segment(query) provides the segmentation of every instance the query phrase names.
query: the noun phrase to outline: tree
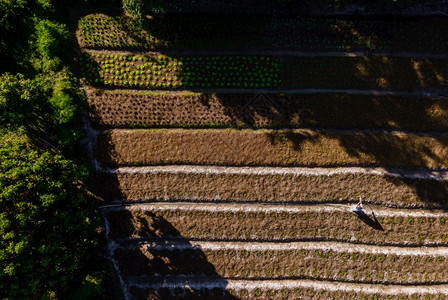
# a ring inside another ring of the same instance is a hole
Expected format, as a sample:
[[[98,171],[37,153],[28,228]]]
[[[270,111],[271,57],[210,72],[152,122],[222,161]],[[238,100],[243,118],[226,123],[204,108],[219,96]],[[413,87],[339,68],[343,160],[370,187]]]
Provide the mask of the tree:
[[[0,138],[0,299],[54,298],[59,297],[64,298],[64,292],[79,276],[84,265],[91,255],[95,255],[93,248],[97,242],[95,230],[97,223],[91,200],[79,179],[85,178],[87,174],[84,170],[57,154],[35,148],[24,135],[4,133]]]

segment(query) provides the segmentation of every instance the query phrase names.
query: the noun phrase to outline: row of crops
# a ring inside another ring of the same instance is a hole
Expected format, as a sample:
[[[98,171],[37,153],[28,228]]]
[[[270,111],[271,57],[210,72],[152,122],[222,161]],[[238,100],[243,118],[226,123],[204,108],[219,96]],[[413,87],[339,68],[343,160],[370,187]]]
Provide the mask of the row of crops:
[[[370,220],[370,226],[375,227],[374,231],[354,214],[338,212],[334,213],[324,213],[312,212],[306,213],[284,212],[271,216],[265,212],[221,212],[215,213],[206,210],[198,211],[154,210],[150,212],[113,212],[108,216],[115,223],[126,217],[132,217],[136,220],[152,225],[154,219],[162,219],[171,226],[165,226],[157,232],[153,231],[149,228],[140,228],[138,224],[126,223],[113,225],[114,238],[123,239],[129,236],[136,237],[161,237],[165,235],[197,240],[221,240],[229,241],[236,240],[281,242],[311,240],[348,242],[375,245],[407,245],[418,246],[429,245],[446,246],[448,242],[446,230],[446,217],[380,217],[375,221]]]
[[[78,25],[78,37],[80,46],[94,48],[129,49],[164,49],[168,48],[187,49],[229,49],[242,48],[312,50],[350,51],[364,49],[389,50],[412,49],[421,51],[442,52],[448,49],[444,33],[447,28],[446,22],[440,18],[413,19],[390,21],[378,20],[307,18],[283,19],[247,17],[198,17],[178,16],[150,17],[145,19],[142,26],[136,20],[123,16],[110,16],[102,14],[91,14],[80,19]]]
[[[91,109],[90,114],[92,120],[96,125],[112,127],[160,127],[213,128],[246,127],[253,126],[258,128],[285,127],[370,128],[428,131],[442,131],[448,129],[448,104],[445,99],[424,97],[382,96],[335,94],[305,94],[271,95],[264,98],[254,93],[236,94],[171,93],[166,92],[90,89],[87,98]],[[351,117],[347,118],[347,106],[352,111]]]
[[[80,58],[83,80],[90,84],[99,85],[127,87],[139,87],[157,89],[192,87],[208,88],[217,87],[246,88],[257,88],[274,87],[282,83],[279,77],[280,69],[280,59],[275,57],[253,56],[185,56],[170,57],[161,55],[118,55],[90,54],[86,53]]]
[[[153,300],[170,298],[177,299],[190,299],[194,298],[203,299],[270,299],[274,300],[317,299],[340,299],[353,300],[361,298],[367,300],[389,299],[392,300],[408,300],[423,299],[428,300],[445,299],[446,295],[442,293],[436,293],[424,290],[417,292],[408,293],[405,291],[398,293],[394,291],[381,291],[377,289],[361,292],[349,285],[345,286],[340,284],[330,289],[309,287],[307,283],[295,288],[289,288],[286,286],[277,288],[261,287],[255,287],[251,289],[245,288],[223,288],[219,287],[211,288],[193,285],[186,288],[177,287],[172,289],[164,287],[160,288],[149,287],[146,289],[142,287],[132,287],[132,295],[140,299],[149,299]],[[322,282],[328,286],[331,282]]]
[[[190,202],[194,199],[204,201],[224,199],[235,202],[292,203],[346,203],[347,199],[355,199],[362,197],[366,203],[407,208],[421,208],[442,205],[446,205],[448,197],[448,184],[442,181],[432,180],[412,179],[375,175],[353,174],[335,174],[330,176],[318,175],[302,175],[292,174],[285,170],[283,175],[255,174],[240,174],[229,171],[224,174],[210,174],[206,168],[196,174],[164,171],[155,168],[153,172],[108,174],[104,173],[97,174],[96,179],[105,198],[121,200],[130,202],[135,199],[151,199],[155,201],[166,201],[166,199],[175,199]],[[119,182],[120,190],[110,188]]]
[[[382,88],[408,89],[446,87],[448,83],[448,61],[409,58],[361,57],[351,57],[331,58],[260,56],[254,55],[169,56],[157,54],[140,55],[136,54],[110,54],[102,52],[84,52],[79,59],[80,68],[82,79],[86,84],[114,87],[127,87],[151,89],[210,88],[268,88],[272,89],[293,88]]]
[[[227,278],[275,278],[279,279],[304,278],[323,280],[333,279],[340,281],[348,281],[360,283],[412,283],[416,284],[437,283],[442,283],[447,280],[448,274],[444,269],[447,265],[446,256],[418,255],[404,255],[377,253],[360,253],[348,251],[335,252],[322,249],[316,250],[296,249],[287,251],[263,250],[245,250],[239,251],[231,249],[211,250],[192,250],[168,251],[151,249],[143,246],[138,250],[128,250],[116,249],[115,254],[128,260],[136,261],[145,260],[147,256],[154,258],[154,263],[136,268],[126,264],[124,260],[117,259],[125,276],[132,277],[145,275],[149,276],[157,274],[164,276],[202,274],[209,276],[221,276]],[[425,273],[426,268],[435,270],[430,274]],[[171,268],[166,268],[166,261],[170,262]],[[141,256],[146,252],[146,257]]]

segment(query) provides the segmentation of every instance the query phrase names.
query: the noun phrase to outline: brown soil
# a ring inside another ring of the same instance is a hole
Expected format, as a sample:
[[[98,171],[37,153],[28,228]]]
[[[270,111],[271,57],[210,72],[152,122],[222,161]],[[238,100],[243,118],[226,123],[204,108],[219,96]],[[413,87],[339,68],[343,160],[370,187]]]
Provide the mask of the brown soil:
[[[448,71],[447,64],[441,60],[434,60],[407,58],[397,58],[379,57],[357,58],[346,60],[338,60],[334,58],[305,59],[298,57],[285,57],[283,63],[283,85],[290,88],[373,88],[404,89],[445,87],[447,83],[445,75]]]
[[[429,243],[433,244],[448,245],[446,230],[448,229],[446,218],[427,218],[398,217],[378,218],[368,212],[367,218],[361,219],[356,214],[347,212],[317,213],[312,212],[296,213],[282,211],[280,206],[279,211],[275,213],[253,212],[215,212],[203,210],[186,211],[163,209],[155,209],[151,211],[116,211],[107,213],[111,230],[110,238],[115,240],[130,237],[181,237],[186,239],[225,240],[257,240],[262,241],[299,240],[310,239],[336,241],[346,241],[371,244],[401,244],[424,245]]]
[[[441,100],[425,98],[411,98],[387,96],[374,96],[331,94],[289,95],[226,94],[176,93],[155,93],[132,91],[118,91],[91,89],[86,92],[90,108],[90,118],[99,125],[127,127],[196,126],[206,127],[219,126],[228,127],[251,126],[263,127],[268,126],[290,126],[348,128],[386,128],[416,130],[448,130],[448,104]]]
[[[422,167],[435,168],[448,167],[448,137],[431,137],[400,133],[392,134],[355,132],[351,133],[325,132],[309,130],[201,130],[162,129],[158,130],[109,130],[101,133],[98,142],[98,151],[101,162],[107,165],[158,165],[177,164],[253,166],[267,165],[278,166],[372,166],[395,167]]]
[[[438,295],[412,294],[414,295],[398,294],[389,295],[383,294],[366,294],[340,290],[336,292],[306,288],[307,289],[290,289],[286,288],[279,290],[272,290],[261,288],[251,291],[246,290],[234,291],[227,288],[225,292],[221,289],[209,290],[184,290],[180,289],[177,291],[166,289],[154,290],[146,289],[132,288],[131,291],[135,299],[145,299],[149,300],[170,299],[214,299],[218,300],[245,299],[261,299],[284,300],[288,300],[305,299],[309,300],[322,299],[336,299],[353,300],[358,299],[375,300],[380,299],[403,300],[412,300],[445,299],[447,296],[442,294]]]
[[[448,183],[439,181],[408,179],[384,176],[357,174],[352,174],[325,176],[311,176],[271,175],[218,174],[184,174],[165,172],[143,174],[139,173],[132,174],[124,173],[114,174],[97,172],[95,176],[95,187],[102,196],[109,201],[116,200],[130,201],[134,200],[151,199],[161,200],[168,199],[180,199],[187,201],[194,199],[208,200],[206,199],[260,202],[342,202],[362,198],[367,203],[382,205],[409,207],[425,207],[442,204],[446,204],[448,197]]]
[[[404,256],[369,253],[351,253],[337,252],[330,250],[319,250],[295,249],[284,251],[218,250],[214,251],[208,250],[160,251],[143,247],[139,249],[117,249],[114,256],[123,275],[128,278],[144,276],[153,276],[157,274],[162,276],[173,275],[194,275],[217,276],[221,278],[241,279],[248,278],[268,279],[309,278],[323,280],[331,280],[368,283],[412,284],[445,283],[448,279],[448,263],[446,258],[429,256]]]

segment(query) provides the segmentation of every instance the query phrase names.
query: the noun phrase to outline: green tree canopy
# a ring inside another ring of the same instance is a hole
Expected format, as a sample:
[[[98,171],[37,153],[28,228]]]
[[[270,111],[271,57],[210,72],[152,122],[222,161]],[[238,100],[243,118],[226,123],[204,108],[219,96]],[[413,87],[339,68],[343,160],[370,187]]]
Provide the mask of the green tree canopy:
[[[54,153],[39,150],[33,146],[27,138],[21,135],[4,132],[0,139],[0,298],[23,299],[45,297],[63,297],[63,293],[71,282],[78,276],[83,262],[96,253],[90,248],[96,244],[95,230],[96,220],[92,204],[80,180],[86,177],[86,172],[71,162]]]

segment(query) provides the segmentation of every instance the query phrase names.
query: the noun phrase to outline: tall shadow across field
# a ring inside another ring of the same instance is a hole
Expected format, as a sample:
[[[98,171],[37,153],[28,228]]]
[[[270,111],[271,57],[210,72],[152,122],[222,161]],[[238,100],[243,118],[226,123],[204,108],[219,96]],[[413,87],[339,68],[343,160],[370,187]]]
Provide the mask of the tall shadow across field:
[[[114,257],[122,277],[133,299],[230,299],[237,299],[226,290],[227,280],[219,275],[212,264],[208,262],[205,254],[201,248],[196,247],[186,238],[169,222],[163,216],[147,211],[137,214],[133,214],[128,211],[112,211],[106,213],[111,229],[109,239],[113,239],[119,246],[114,252]],[[127,240],[131,235],[140,237],[133,240]]]
[[[371,27],[343,20],[334,24],[321,23],[323,27],[331,26],[332,33],[338,43],[322,50],[338,50],[345,49],[366,51],[369,55],[346,63],[343,71],[334,70],[328,71],[327,67],[305,68],[289,82],[288,89],[297,84],[297,88],[321,88],[387,91],[398,90],[402,92],[430,92],[431,96],[401,95],[370,96],[327,93],[316,93],[296,97],[292,95],[274,95],[267,93],[280,87],[257,88],[253,86],[245,89],[246,98],[225,93],[225,89],[235,87],[225,86],[215,95],[217,86],[186,85],[188,90],[203,93],[197,105],[206,113],[213,116],[207,124],[196,123],[191,126],[207,128],[214,124],[220,127],[267,128],[285,129],[281,135],[268,133],[271,143],[277,143],[282,139],[290,140],[294,149],[299,149],[305,141],[316,141],[316,135],[295,131],[296,128],[335,129],[361,129],[419,131],[441,134],[446,133],[448,128],[448,106],[447,101],[448,71],[444,62],[437,59],[417,58],[402,59],[398,62],[375,54],[381,50],[400,46],[401,37],[390,25]],[[425,168],[429,158],[439,166],[444,168],[444,158],[425,145],[418,149],[413,149],[398,141],[392,141],[381,135],[372,136],[346,135],[339,138],[338,142],[351,157],[358,157],[364,155],[375,158],[376,163],[367,167],[381,166],[393,173],[397,172],[397,168],[409,165],[410,169]],[[182,41],[193,41],[200,38],[205,44],[233,47],[240,46],[231,42],[231,35],[228,30],[223,36],[223,40],[229,39],[229,44],[207,34],[201,36],[194,30],[183,29],[179,26],[177,31],[167,32],[169,19],[161,15],[147,20],[147,25],[155,39],[161,41],[159,52],[170,57],[177,57],[171,49],[178,46],[184,50],[192,49],[191,44],[181,45]],[[448,188],[445,182],[391,177],[391,181],[398,186],[403,185],[411,186],[424,204],[445,205],[448,198]],[[200,82],[200,78],[208,76],[205,67],[194,71],[179,68],[179,77],[188,78],[188,82]],[[256,49],[271,48],[272,37],[268,35],[265,39],[248,41],[243,49],[249,49],[254,44]],[[280,24],[271,25],[284,31],[280,38],[292,39],[287,20],[281,20]],[[292,41],[278,41],[283,49],[303,50]],[[426,50],[420,46],[408,39],[402,44],[418,51]],[[273,73],[286,80],[290,73],[281,69]],[[216,28],[210,28],[210,32],[215,32],[229,20],[222,16],[222,23],[217,22]],[[416,31],[414,39],[420,43],[428,36]],[[128,31],[136,39],[140,38],[130,26],[121,30]],[[171,123],[168,127],[182,127],[186,123]],[[136,127],[159,127],[156,125],[132,124]],[[448,145],[445,138],[438,139],[444,148]],[[362,41],[358,46],[349,46],[357,39]],[[220,106],[219,114],[214,111],[217,102]],[[198,20],[192,28],[205,24]],[[314,32],[319,32],[319,19]],[[194,67],[193,63],[186,63],[186,67]],[[260,25],[252,27],[254,33]],[[401,164],[396,166],[397,156]],[[309,80],[308,87],[303,81]],[[412,23],[418,20],[408,19]]]

